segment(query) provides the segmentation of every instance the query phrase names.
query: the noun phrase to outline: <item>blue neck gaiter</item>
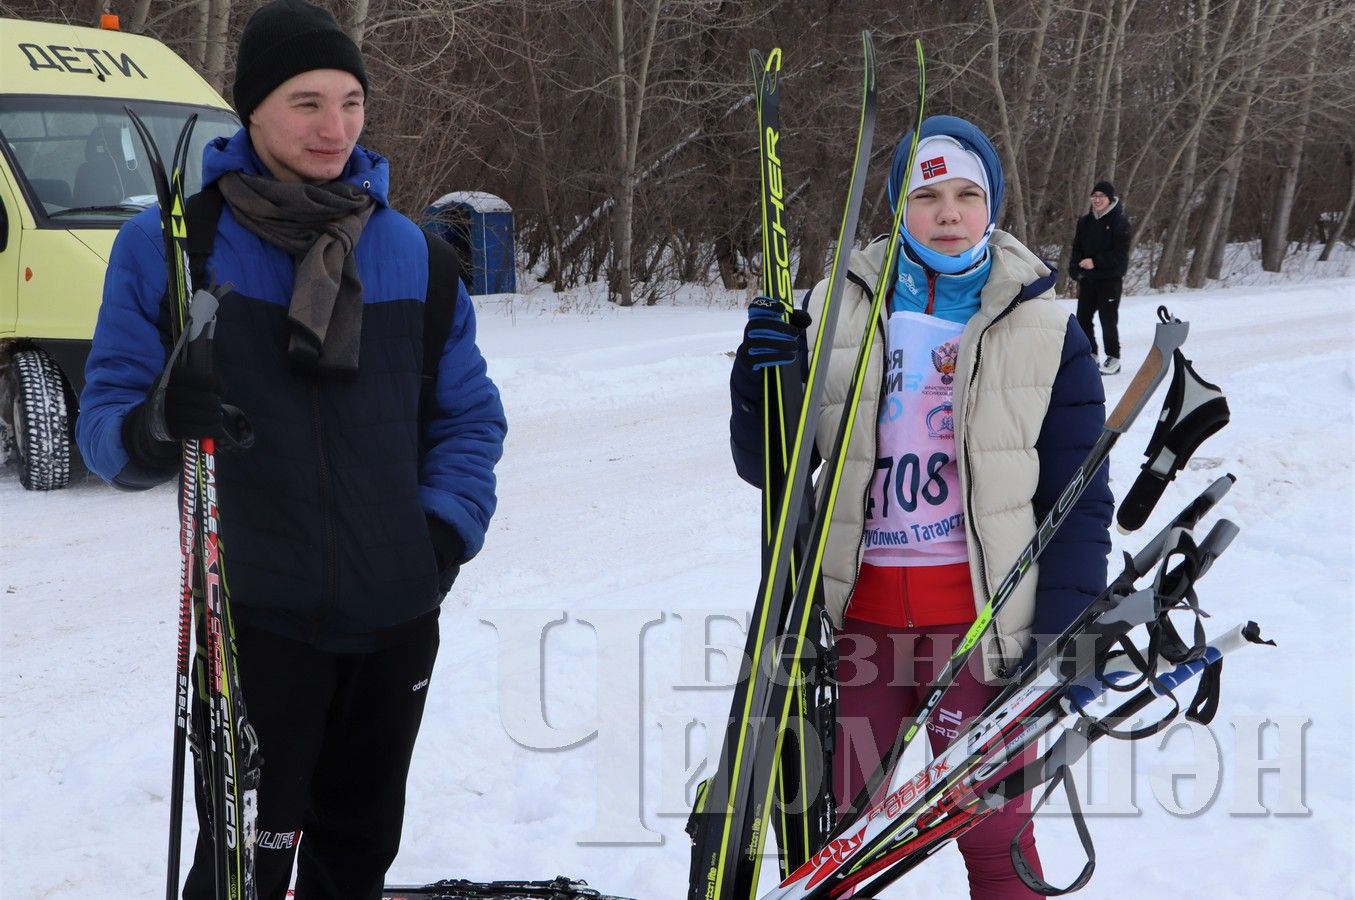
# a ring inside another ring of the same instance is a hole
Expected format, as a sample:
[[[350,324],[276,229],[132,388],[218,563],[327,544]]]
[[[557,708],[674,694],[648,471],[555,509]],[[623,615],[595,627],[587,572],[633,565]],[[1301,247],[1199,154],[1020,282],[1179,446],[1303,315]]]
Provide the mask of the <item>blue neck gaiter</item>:
[[[956,274],[938,273],[934,275],[935,283],[930,289],[933,305],[932,314],[942,319],[963,325],[979,310],[981,290],[987,280],[992,264],[991,255],[985,252],[978,263],[966,271]],[[928,271],[912,258],[911,246],[898,255],[896,284],[890,301],[890,312],[905,311],[926,313],[929,299]]]

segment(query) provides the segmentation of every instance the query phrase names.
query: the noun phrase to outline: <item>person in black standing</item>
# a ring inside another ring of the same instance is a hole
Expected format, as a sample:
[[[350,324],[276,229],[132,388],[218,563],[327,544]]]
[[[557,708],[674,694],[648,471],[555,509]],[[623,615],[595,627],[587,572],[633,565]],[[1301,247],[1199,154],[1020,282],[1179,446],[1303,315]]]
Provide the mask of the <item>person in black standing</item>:
[[[1102,327],[1106,357],[1099,369],[1104,376],[1119,373],[1121,352],[1118,331],[1118,314],[1124,276],[1127,272],[1130,237],[1130,224],[1112,183],[1100,180],[1092,189],[1090,211],[1079,219],[1072,246],[1070,274],[1079,284],[1076,318],[1092,344],[1093,357],[1098,353],[1093,321],[1098,314]]]

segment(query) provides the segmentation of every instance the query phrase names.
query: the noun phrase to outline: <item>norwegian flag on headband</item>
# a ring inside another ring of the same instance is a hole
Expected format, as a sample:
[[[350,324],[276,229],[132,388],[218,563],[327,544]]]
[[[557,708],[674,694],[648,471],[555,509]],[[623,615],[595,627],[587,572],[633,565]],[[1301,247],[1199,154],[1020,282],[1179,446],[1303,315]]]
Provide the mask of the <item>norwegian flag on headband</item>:
[[[924,179],[927,180],[946,174],[947,170],[944,156],[939,156],[932,159],[924,161],[919,165]]]

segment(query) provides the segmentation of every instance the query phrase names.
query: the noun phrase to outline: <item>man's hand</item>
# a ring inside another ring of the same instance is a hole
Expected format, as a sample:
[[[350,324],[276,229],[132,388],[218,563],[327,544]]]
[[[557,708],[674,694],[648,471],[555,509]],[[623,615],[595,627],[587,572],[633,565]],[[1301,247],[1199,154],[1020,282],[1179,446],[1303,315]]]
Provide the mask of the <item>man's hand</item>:
[[[1084,258],[1078,264],[1081,269],[1086,270],[1090,270],[1094,268],[1094,263],[1092,259],[1088,258]]]

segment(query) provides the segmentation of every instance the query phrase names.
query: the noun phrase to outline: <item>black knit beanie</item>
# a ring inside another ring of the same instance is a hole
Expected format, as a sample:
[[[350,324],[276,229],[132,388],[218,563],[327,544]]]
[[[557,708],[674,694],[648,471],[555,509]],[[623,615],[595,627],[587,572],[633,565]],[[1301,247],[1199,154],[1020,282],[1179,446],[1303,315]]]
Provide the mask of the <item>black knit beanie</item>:
[[[240,41],[233,91],[234,104],[242,122],[248,125],[251,112],[274,90],[291,77],[317,69],[336,69],[351,73],[361,84],[365,95],[368,91],[368,82],[360,51],[327,10],[301,0],[273,0],[255,11],[246,24]]]
[[[1096,183],[1093,188],[1092,193],[1099,192],[1104,194],[1108,199],[1112,201],[1116,199],[1115,189],[1112,183],[1103,180]]]

